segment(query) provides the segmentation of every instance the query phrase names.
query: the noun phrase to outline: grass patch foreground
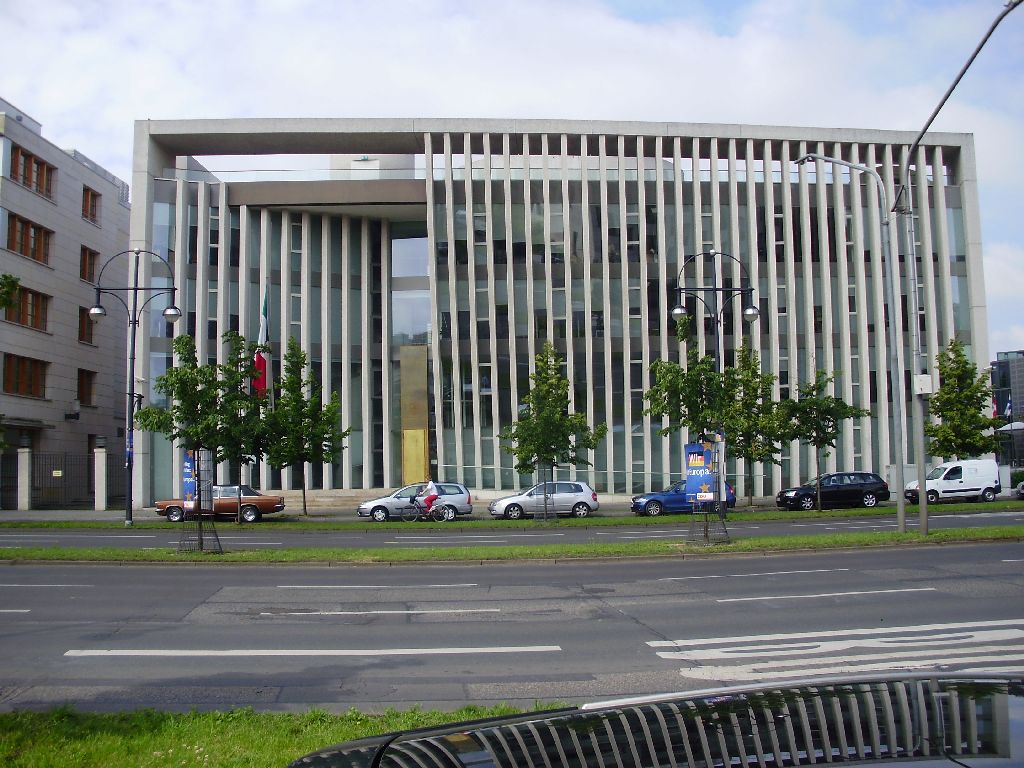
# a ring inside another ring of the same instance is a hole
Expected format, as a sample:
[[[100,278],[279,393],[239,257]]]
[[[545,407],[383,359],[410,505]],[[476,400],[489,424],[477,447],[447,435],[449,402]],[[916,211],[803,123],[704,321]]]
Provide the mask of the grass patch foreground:
[[[514,714],[523,710],[506,705],[491,707],[470,706],[451,712],[389,709],[379,714],[364,714],[354,709],[340,715],[314,709],[303,714],[258,713],[248,708],[222,712],[165,713],[151,710],[109,714],[84,713],[66,706],[40,712],[20,711],[0,714],[0,764],[14,768],[91,768],[101,766],[131,766],[135,768],[166,768],[186,766],[209,768],[283,768],[304,754],[340,742],[393,731],[433,726],[464,720]]]
[[[775,552],[918,544],[942,544],[1024,540],[1024,526],[991,526],[975,528],[938,530],[926,535],[915,532],[858,532],[750,538],[729,543],[707,546],[663,539],[614,543],[552,544],[539,545],[345,549],[339,548],[297,548],[274,550],[227,551],[219,555],[207,553],[180,553],[170,550],[151,550],[118,548],[24,547],[5,549],[2,561],[68,561],[146,563],[171,563],[292,564],[296,563],[359,564],[420,562],[473,562],[531,560],[557,560],[614,557],[654,557],[686,554]]]

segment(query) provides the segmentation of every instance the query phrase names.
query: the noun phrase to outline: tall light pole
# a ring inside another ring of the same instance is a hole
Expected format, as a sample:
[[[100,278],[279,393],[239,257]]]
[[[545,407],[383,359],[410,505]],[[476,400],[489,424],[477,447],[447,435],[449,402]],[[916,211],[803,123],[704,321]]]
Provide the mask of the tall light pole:
[[[175,304],[176,289],[173,283],[174,275],[172,267],[164,257],[152,251],[135,248],[115,254],[106,261],[100,271],[96,283],[96,297],[94,306],[89,309],[90,317],[97,320],[107,315],[101,301],[102,294],[109,294],[118,300],[127,312],[130,332],[128,370],[128,386],[126,410],[125,500],[125,528],[133,525],[133,484],[134,420],[137,403],[141,398],[135,392],[136,342],[141,313],[156,296],[170,294],[170,302],[161,315],[170,322],[176,322],[181,316],[181,311]],[[171,280],[171,287],[139,286],[140,258],[142,254],[159,260],[166,267]],[[130,286],[103,286],[102,281],[104,271],[116,258],[127,254],[131,254],[133,279]],[[131,293],[131,306],[121,297],[120,292]],[[139,293],[148,294],[140,306]]]
[[[914,385],[912,428],[917,471],[919,504],[919,533],[928,533],[926,470],[924,459],[924,397],[930,390],[930,383],[918,393],[918,376],[927,376],[923,359],[918,302],[917,274],[915,238],[914,234],[912,190],[910,186],[910,164],[926,132],[1001,21],[1024,0],[1009,0],[993,22],[935,108],[911,145],[900,167],[899,181],[900,185],[896,193],[892,210],[900,216],[909,285],[908,306],[913,346],[912,381]]]
[[[743,320],[750,324],[759,317],[759,312],[752,302],[754,289],[750,284],[746,269],[740,260],[734,256],[711,249],[711,250],[686,257],[677,275],[677,302],[670,312],[673,318],[678,320],[688,314],[684,303],[686,297],[693,297],[703,305],[713,320],[714,336],[714,357],[716,374],[723,374],[720,326],[725,312],[733,298],[744,296],[747,300],[747,305],[742,311]],[[694,263],[697,258],[715,262],[721,258],[730,259],[739,266],[742,276],[741,286],[737,287],[720,287],[716,285],[687,287],[685,273],[688,265]],[[719,476],[716,485],[716,502],[723,503],[727,497],[724,489],[726,461],[725,440],[715,443]],[[710,303],[703,298],[704,293],[710,294]]]
[[[889,379],[893,400],[893,427],[896,470],[896,493],[898,532],[906,532],[905,500],[904,495],[905,478],[904,473],[905,457],[902,432],[905,421],[903,405],[904,385],[898,350],[901,345],[901,336],[897,322],[898,314],[892,308],[889,313],[888,334],[889,358]],[[893,275],[894,265],[891,255],[890,232],[890,214],[883,180],[874,168],[811,152],[796,161],[797,166],[812,161],[830,162],[869,174],[876,183],[879,199],[879,219],[881,230],[883,272],[887,304],[891,308],[897,307],[894,285],[898,277]]]

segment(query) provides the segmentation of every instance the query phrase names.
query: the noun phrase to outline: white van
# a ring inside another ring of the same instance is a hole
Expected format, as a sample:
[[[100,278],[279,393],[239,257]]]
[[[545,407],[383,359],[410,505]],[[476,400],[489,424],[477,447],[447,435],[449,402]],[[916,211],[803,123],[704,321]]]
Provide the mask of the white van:
[[[997,463],[992,459],[979,459],[948,462],[939,465],[928,473],[926,483],[928,504],[947,499],[973,499],[987,501],[993,501],[1002,490]],[[904,492],[905,498],[914,503],[918,502],[919,491],[917,480],[907,484]]]

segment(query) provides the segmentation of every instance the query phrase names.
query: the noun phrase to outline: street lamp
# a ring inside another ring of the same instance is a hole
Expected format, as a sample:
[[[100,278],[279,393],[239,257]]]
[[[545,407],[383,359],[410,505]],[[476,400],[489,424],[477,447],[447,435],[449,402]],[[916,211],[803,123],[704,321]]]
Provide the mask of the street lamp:
[[[926,470],[924,460],[924,395],[931,391],[930,379],[918,394],[918,376],[928,377],[922,361],[922,346],[918,304],[917,275],[915,238],[914,234],[912,190],[909,183],[910,171],[909,167],[922,140],[932,123],[997,27],[1006,16],[1020,5],[1024,0],[1008,0],[1003,9],[993,22],[935,108],[916,137],[900,167],[899,180],[900,185],[896,193],[892,210],[900,216],[910,289],[908,293],[908,313],[910,317],[914,359],[912,371],[915,390],[912,400],[913,410],[912,424],[919,493],[919,533],[928,534],[927,494],[923,492],[926,488]]]
[[[732,299],[741,296],[746,298],[747,306],[741,311],[744,322],[751,323],[759,317],[759,311],[753,304],[753,291],[746,269],[741,261],[733,255],[711,250],[686,257],[677,275],[677,302],[671,311],[671,316],[678,321],[688,314],[684,302],[686,297],[692,297],[703,305],[712,319],[714,332],[714,357],[716,374],[722,374],[722,353],[720,349],[721,338],[720,329],[724,314]],[[696,258],[702,258],[706,261],[715,261],[721,258],[730,259],[738,265],[742,273],[741,285],[737,287],[720,287],[716,285],[692,287],[686,287],[685,273],[687,266],[695,262]],[[721,502],[727,497],[724,491],[725,475],[725,442],[716,442],[717,465],[720,469],[718,481],[716,485],[716,502]],[[703,298],[702,293],[710,294],[710,303]]]
[[[904,488],[905,484],[904,471],[905,458],[902,433],[904,423],[903,408],[904,388],[898,354],[901,338],[897,325],[895,312],[890,311],[888,327],[889,363],[889,378],[893,399],[893,426],[895,454],[897,491],[896,495],[898,532],[906,532]],[[882,263],[887,305],[891,308],[896,306],[890,236],[890,214],[886,199],[885,184],[874,168],[811,152],[796,161],[797,166],[812,161],[830,162],[869,174],[876,184],[879,197],[879,219],[881,230],[882,252]]]
[[[152,251],[135,248],[112,255],[104,264],[97,277],[95,304],[89,310],[90,317],[97,321],[108,314],[101,303],[101,295],[109,294],[118,300],[127,311],[130,331],[126,425],[125,490],[125,527],[132,527],[133,493],[133,480],[134,420],[135,412],[143,397],[135,394],[136,340],[141,313],[155,297],[164,294],[170,294],[170,303],[161,313],[168,322],[176,322],[181,316],[181,311],[175,304],[176,289],[173,283],[174,277],[173,269],[164,257]],[[139,286],[140,258],[143,254],[157,259],[165,265],[171,280],[171,287]],[[133,278],[130,286],[102,286],[103,272],[116,258],[131,253]],[[128,292],[132,293],[131,306],[117,293]],[[140,305],[139,293],[150,294]]]

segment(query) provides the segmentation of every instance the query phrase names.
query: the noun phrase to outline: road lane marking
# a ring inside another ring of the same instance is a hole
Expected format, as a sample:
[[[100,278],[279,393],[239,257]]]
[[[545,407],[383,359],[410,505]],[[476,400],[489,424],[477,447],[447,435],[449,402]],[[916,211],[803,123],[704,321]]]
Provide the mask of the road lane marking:
[[[667,534],[629,535],[621,535],[616,538],[626,540],[645,539],[668,538],[675,538],[688,535],[684,532],[678,532],[676,533]]]
[[[839,569],[825,569],[799,570],[772,572],[749,573],[720,575],[712,575],[677,577],[665,577],[657,580],[661,581],[690,580],[746,577],[752,577],[782,575],[821,573],[846,572],[851,569],[841,568]]]
[[[789,599],[802,599],[879,594],[936,591],[936,588],[906,588],[902,589],[873,590],[825,593],[750,597],[717,599],[716,602],[722,603],[735,602],[776,600]]]
[[[557,645],[529,646],[455,647],[427,648],[382,648],[360,649],[268,649],[264,648],[240,649],[72,649],[65,652],[65,657],[188,657],[192,658],[209,657],[213,658],[226,657],[359,657],[402,656],[417,655],[421,656],[444,655],[533,653],[559,652],[563,649]]]
[[[260,613],[261,616],[356,616],[379,615],[418,615],[424,613],[502,613],[502,608],[436,608],[438,609],[410,610],[298,610],[279,613],[268,609]]]
[[[31,609],[0,609],[0,613],[29,613]]]
[[[983,627],[1024,626],[1024,619],[1013,619],[887,627],[883,628],[858,628],[809,632],[783,633],[711,638],[648,641],[647,645],[654,647],[679,647],[700,646],[712,644],[727,644],[734,646],[738,643],[762,643],[769,641],[805,640],[826,637],[867,636],[906,633],[915,633],[922,634],[935,631],[945,631]]]
[[[466,587],[475,587],[479,584],[471,583],[464,583],[460,584],[411,584],[383,585],[278,585],[277,588],[284,589],[407,589],[412,587],[421,588],[443,588]]]
[[[19,587],[55,588],[63,588],[92,587],[95,585],[89,584],[24,584],[26,583],[19,584],[12,583],[8,584],[0,584],[0,588]]]
[[[464,540],[458,539],[434,538],[434,539],[418,541],[400,540],[389,540],[384,543],[398,545],[402,544],[425,545],[436,544],[440,543],[445,544],[457,544],[464,543]],[[507,542],[507,538],[497,537],[488,537],[486,538],[477,539],[472,543],[503,543]]]
[[[757,635],[741,637],[716,637],[688,640],[647,642],[659,658],[683,663],[678,669],[680,676],[702,680],[740,681],[791,679],[909,669],[963,672],[975,668],[1011,672],[1021,669],[1024,650],[1024,618],[1001,621],[988,621]]]
[[[439,539],[458,539],[462,538],[469,539],[489,539],[498,537],[505,538],[537,538],[551,536],[565,536],[567,533],[553,533],[521,534],[508,534],[478,535],[474,534],[470,535],[453,534],[439,537],[435,536],[396,535],[395,539],[413,540],[435,541]]]
[[[156,538],[157,534],[53,534],[0,534],[0,539],[44,539],[67,538],[85,538],[89,539],[104,538],[112,538],[116,539],[129,538]]]

